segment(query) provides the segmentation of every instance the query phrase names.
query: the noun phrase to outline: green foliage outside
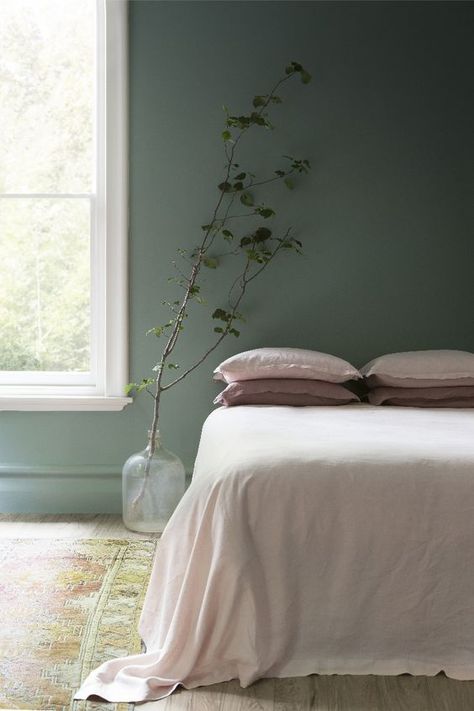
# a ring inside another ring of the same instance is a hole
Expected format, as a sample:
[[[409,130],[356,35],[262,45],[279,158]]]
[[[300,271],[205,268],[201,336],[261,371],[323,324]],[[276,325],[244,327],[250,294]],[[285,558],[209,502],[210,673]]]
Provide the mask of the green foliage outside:
[[[90,205],[88,198],[68,199],[26,198],[27,193],[91,193],[93,186],[94,37],[95,3],[91,0],[68,2],[64,0],[3,0],[0,6],[0,146],[0,370],[87,371],[90,366]],[[25,194],[23,198],[1,197],[6,194]]]

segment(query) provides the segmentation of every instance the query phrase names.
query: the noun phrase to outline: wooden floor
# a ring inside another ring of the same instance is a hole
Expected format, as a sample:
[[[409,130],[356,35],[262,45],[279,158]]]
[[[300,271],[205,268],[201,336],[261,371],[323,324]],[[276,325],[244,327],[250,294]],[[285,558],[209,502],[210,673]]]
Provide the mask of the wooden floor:
[[[413,711],[474,711],[474,682],[460,682],[448,679],[442,675],[432,678],[403,675],[398,677],[352,676],[313,676],[300,678],[263,680],[246,689],[241,689],[238,683],[233,681],[189,691],[181,691],[162,701],[137,706],[137,711]],[[0,538],[62,538],[66,537],[85,538],[101,537],[120,538],[149,537],[149,535],[135,534],[125,529],[118,516],[105,514],[78,516],[0,515]]]

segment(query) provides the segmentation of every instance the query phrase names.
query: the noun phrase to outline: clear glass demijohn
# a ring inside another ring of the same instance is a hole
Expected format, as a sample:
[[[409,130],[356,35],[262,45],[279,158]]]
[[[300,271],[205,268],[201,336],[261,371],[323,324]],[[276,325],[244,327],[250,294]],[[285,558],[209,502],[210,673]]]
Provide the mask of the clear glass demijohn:
[[[150,432],[148,445],[144,450],[130,456],[124,465],[122,475],[123,520],[126,527],[134,531],[143,532],[162,532],[182,496],[185,490],[185,469],[180,459],[161,445],[159,432],[156,432],[154,442],[154,451],[152,452]]]

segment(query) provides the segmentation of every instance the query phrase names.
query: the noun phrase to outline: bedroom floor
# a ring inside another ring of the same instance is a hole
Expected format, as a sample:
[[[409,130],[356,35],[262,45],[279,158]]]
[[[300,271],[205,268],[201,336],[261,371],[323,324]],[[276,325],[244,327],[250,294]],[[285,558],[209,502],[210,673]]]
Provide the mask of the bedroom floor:
[[[153,711],[387,711],[472,711],[474,707],[474,682],[460,682],[448,679],[442,675],[433,678],[404,676],[384,677],[314,676],[301,678],[261,680],[247,689],[241,689],[237,682],[229,682],[201,688],[193,691],[181,691],[162,701],[153,703]],[[0,515],[0,538],[150,538],[149,534],[135,534],[125,529],[119,516],[113,515]],[[150,703],[146,711],[152,711]]]

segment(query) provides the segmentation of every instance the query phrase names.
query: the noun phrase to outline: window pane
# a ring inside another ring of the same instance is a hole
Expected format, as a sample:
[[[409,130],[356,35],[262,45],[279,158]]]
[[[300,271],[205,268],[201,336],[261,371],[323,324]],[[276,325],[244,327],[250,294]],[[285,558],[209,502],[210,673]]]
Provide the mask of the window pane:
[[[95,0],[0,0],[0,192],[61,192],[65,193],[92,192],[93,186],[92,151],[93,145],[95,46]]]
[[[0,370],[69,371],[90,371],[90,199],[48,199],[2,198],[0,202]]]

